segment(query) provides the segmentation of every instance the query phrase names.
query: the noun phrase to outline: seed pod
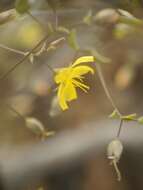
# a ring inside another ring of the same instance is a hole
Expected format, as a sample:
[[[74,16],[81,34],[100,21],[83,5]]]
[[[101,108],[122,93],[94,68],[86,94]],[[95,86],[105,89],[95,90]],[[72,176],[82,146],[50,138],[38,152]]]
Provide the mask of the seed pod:
[[[95,22],[102,25],[107,24],[116,24],[118,21],[120,16],[118,12],[116,10],[109,8],[105,9],[104,9],[100,11],[95,15],[94,20]]]
[[[119,161],[123,151],[123,146],[120,140],[119,139],[116,139],[112,140],[109,144],[107,148],[107,153],[108,159],[112,160],[111,161],[112,166],[113,165],[117,175],[117,180],[120,181],[121,179],[121,174],[117,164],[118,160]]]
[[[37,135],[41,135],[45,133],[45,130],[43,125],[38,119],[31,117],[27,117],[25,120],[27,128],[31,130],[31,131]]]
[[[123,151],[123,146],[120,140],[116,139],[115,139],[113,140],[109,143],[109,144],[107,148],[107,153],[108,159],[115,160],[117,163],[119,161]]]

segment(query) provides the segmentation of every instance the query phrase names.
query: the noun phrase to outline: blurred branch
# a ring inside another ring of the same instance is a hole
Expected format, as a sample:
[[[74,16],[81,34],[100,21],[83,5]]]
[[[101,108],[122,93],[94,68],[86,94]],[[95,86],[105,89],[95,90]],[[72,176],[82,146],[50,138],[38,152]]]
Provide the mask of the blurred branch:
[[[1,153],[0,163],[2,168],[1,172],[4,188],[4,190],[18,190],[23,188],[27,184],[35,183],[35,181],[41,180],[49,174],[68,168],[72,167],[75,165],[93,157],[93,156],[101,154],[101,153],[111,139],[113,139],[116,128],[116,122],[110,122],[107,120],[97,123],[88,123],[86,128],[83,126],[78,129],[74,130],[70,130],[57,135],[51,139],[47,141],[35,145],[30,145],[23,147],[21,147],[17,150],[12,149],[7,149],[2,152]],[[142,133],[143,129],[141,128],[131,128],[128,130],[129,123],[124,129],[124,135],[122,139],[126,148],[129,147],[134,149],[143,143]],[[11,155],[10,159],[5,156],[5,152],[7,155]],[[138,133],[136,130],[138,129]]]
[[[33,54],[35,50],[49,38],[49,34],[47,34],[41,41],[40,39],[40,43],[39,41],[36,46],[31,50],[17,63],[13,66],[5,73],[0,77],[0,81],[8,77],[8,75],[12,72],[20,65],[28,58],[29,58],[29,56]],[[51,68],[48,64],[48,68],[53,72],[54,72],[53,68]]]
[[[11,48],[3,44],[0,44],[0,48],[13,52],[21,55],[25,55],[27,53],[16,49]]]

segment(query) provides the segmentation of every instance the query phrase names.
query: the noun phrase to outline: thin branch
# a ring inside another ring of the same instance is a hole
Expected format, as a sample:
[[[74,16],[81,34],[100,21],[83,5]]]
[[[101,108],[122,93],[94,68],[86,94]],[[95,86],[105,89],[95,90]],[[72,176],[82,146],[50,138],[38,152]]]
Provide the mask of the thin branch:
[[[22,55],[26,55],[26,52],[21,51],[16,49],[11,48],[3,44],[0,44],[0,48],[7,50],[11,52],[12,52]]]
[[[117,136],[115,137],[119,138],[121,131],[123,123],[122,115],[115,103],[108,89],[103,75],[102,72],[100,65],[97,63],[96,62],[96,67],[99,78],[103,88],[107,97],[111,104],[114,109],[116,109],[117,112],[121,119],[120,118],[120,123],[119,128],[117,132]],[[117,173],[118,173],[116,165],[114,165],[115,168]]]
[[[35,51],[40,45],[46,41],[49,36],[48,33],[41,41],[40,39],[40,43],[39,41],[36,46],[27,53],[20,61],[13,66],[6,72],[0,77],[0,81],[6,78],[7,78],[8,75],[12,72],[20,65]]]
[[[8,108],[10,110],[16,114],[17,116],[21,118],[25,121],[25,117],[14,108],[13,106],[6,104],[6,105]]]
[[[123,124],[123,120],[121,118],[119,128],[117,134],[117,136],[115,137],[119,138]]]
[[[99,78],[103,88],[107,97],[111,104],[114,109],[116,109],[119,115],[122,116],[122,115],[119,110],[114,101],[108,89],[103,75],[102,72],[100,65],[97,63],[96,62],[96,67]]]

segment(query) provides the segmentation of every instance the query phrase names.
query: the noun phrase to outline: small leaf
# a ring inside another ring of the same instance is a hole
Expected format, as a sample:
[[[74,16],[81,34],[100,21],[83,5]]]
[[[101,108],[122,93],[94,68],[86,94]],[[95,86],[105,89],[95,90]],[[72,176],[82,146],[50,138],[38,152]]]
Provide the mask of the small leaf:
[[[64,39],[66,38],[62,37],[58,39],[53,41],[53,42],[50,43],[46,50],[48,52],[52,50],[55,50],[60,43],[66,40]]]
[[[70,33],[69,29],[66,28],[62,26],[59,26],[57,29],[58,31],[64,33],[69,34]]]
[[[76,30],[74,29],[72,29],[69,34],[67,40],[68,38],[68,42],[71,47],[76,50],[80,49],[79,48],[79,46],[77,42],[77,37]]]
[[[142,116],[138,118],[138,122],[141,124],[143,124],[143,116]]]
[[[15,8],[18,13],[23,14],[27,12],[30,8],[29,0],[16,0],[15,3]]]
[[[31,131],[37,135],[42,135],[46,132],[45,131],[43,124],[37,119],[32,117],[27,117],[25,120],[27,128],[31,130]]]
[[[106,57],[102,55],[98,52],[96,51],[98,50],[93,49],[92,48],[91,53],[95,58],[98,62],[102,63],[106,63],[106,64],[111,62],[110,58]]]
[[[126,116],[122,116],[121,119],[125,121],[135,121],[136,120],[137,114],[135,113],[133,114],[131,114]]]
[[[45,41],[40,48],[36,53],[33,54],[36,56],[40,56],[45,50],[46,52],[46,45],[47,45]]]
[[[132,14],[127,11],[122,9],[118,9],[118,11],[121,15],[131,19],[134,18],[135,18]]]
[[[55,131],[49,131],[47,132],[48,131],[44,132],[43,136],[44,135],[46,137],[52,136],[55,135]]]
[[[53,41],[53,43],[52,41],[50,45],[55,46],[56,46],[62,42],[66,40],[64,39],[66,38],[62,37],[58,39]]]
[[[131,25],[124,23],[120,23],[116,24],[116,25],[113,31],[114,36],[118,39],[122,39],[129,35],[130,33],[131,35],[134,31],[134,27],[131,26]]]
[[[90,25],[92,21],[92,10],[89,10],[87,14],[83,19],[83,22],[88,25]]]
[[[140,25],[139,26],[142,25],[143,25],[143,21],[142,20],[135,17],[135,16],[128,12],[124,10],[120,9],[118,9],[119,14],[120,12],[120,17],[119,21],[123,23],[125,23],[131,25],[136,25],[134,26],[138,25],[136,26]]]
[[[120,115],[119,115],[117,110],[115,109],[109,116],[109,118],[115,119],[119,119],[120,117]]]
[[[15,10],[13,9],[11,9],[0,13],[0,25],[7,23],[15,19],[17,15]]]
[[[56,48],[57,47],[51,45],[45,50],[48,52],[52,50],[55,50]]]

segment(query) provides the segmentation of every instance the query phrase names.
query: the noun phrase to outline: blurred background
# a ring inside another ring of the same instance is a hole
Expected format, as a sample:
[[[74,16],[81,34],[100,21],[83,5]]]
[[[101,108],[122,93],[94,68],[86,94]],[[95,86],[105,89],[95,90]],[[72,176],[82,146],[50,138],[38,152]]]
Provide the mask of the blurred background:
[[[13,10],[12,14],[16,14],[14,11],[15,1],[11,0],[0,0],[0,77],[25,56],[48,32],[49,36],[46,41],[46,51],[42,51],[43,44],[39,48],[34,51],[33,56],[29,57],[6,77],[0,80],[0,140],[0,149],[3,153],[0,157],[9,159],[10,155],[9,150],[16,150],[26,146],[35,146],[43,140],[50,143],[57,135],[69,130],[82,130],[85,126],[89,128],[98,128],[102,132],[100,138],[102,139],[106,138],[106,132],[111,131],[110,140],[115,137],[119,122],[118,120],[111,125],[107,122],[109,114],[113,111],[112,106],[106,97],[95,69],[95,76],[87,76],[86,80],[90,87],[89,93],[85,93],[78,91],[78,99],[70,104],[70,109],[64,112],[58,107],[56,96],[56,86],[53,79],[53,74],[47,65],[53,68],[58,68],[69,65],[73,60],[81,55],[86,55],[88,53],[78,52],[63,40],[53,49],[48,45],[52,42],[67,35],[65,29],[70,29],[75,28],[77,33],[77,42],[82,49],[96,49],[98,53],[110,60],[110,63],[101,63],[105,79],[108,87],[116,104],[123,114],[137,113],[140,117],[143,113],[143,103],[142,99],[143,93],[142,87],[143,75],[143,69],[142,65],[143,55],[143,26],[142,22],[143,12],[143,2],[140,0],[75,0],[72,1],[66,0],[29,0],[30,4],[30,14],[17,15],[14,19],[3,21],[4,13],[8,14],[7,10]],[[134,135],[132,144],[137,143],[138,146],[129,146],[124,147],[125,151],[119,165],[123,178],[121,182],[116,181],[116,174],[106,158],[106,144],[103,143],[105,149],[100,150],[98,155],[87,156],[86,160],[80,162],[75,160],[75,166],[68,166],[66,169],[62,168],[51,175],[47,175],[44,179],[40,180],[34,184],[25,184],[24,188],[20,186],[20,189],[33,190],[90,190],[105,190],[111,189],[122,190],[143,189],[143,185],[142,181],[143,175],[143,154],[141,141],[142,127],[132,122],[123,132],[123,138],[130,138],[127,131],[132,130]],[[123,9],[129,12],[140,20],[136,23],[125,22],[119,23],[117,13],[112,10]],[[52,28],[56,23],[56,17],[54,11],[56,11],[58,22],[62,32],[52,34]],[[92,15],[92,19],[91,23],[87,23],[90,19],[90,14]],[[41,53],[36,55],[41,49]],[[137,138],[139,135],[139,143]],[[102,125],[99,124],[102,120]]]

